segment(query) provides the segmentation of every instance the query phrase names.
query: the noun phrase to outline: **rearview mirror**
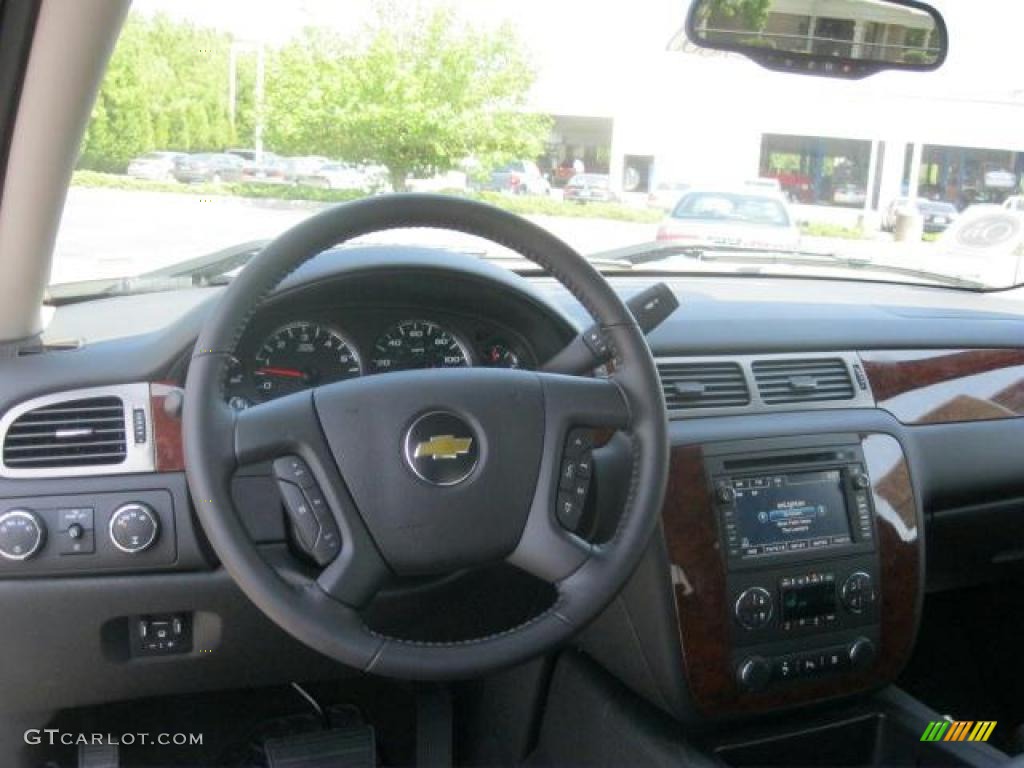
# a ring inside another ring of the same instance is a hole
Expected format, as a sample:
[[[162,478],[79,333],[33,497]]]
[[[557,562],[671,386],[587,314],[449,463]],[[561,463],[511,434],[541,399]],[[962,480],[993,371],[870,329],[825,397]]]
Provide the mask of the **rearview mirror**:
[[[931,7],[913,0],[693,0],[687,20],[686,33],[691,42],[701,47],[740,53],[771,69],[834,77],[858,78],[886,69],[926,71],[937,68],[945,59],[948,44],[945,24],[940,14]]]

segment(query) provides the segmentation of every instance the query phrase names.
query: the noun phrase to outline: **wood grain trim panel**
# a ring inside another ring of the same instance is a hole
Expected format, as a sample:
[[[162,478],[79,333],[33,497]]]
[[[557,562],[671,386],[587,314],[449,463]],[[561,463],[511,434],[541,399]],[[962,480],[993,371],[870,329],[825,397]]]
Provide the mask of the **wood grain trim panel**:
[[[859,353],[879,407],[887,410],[905,424],[930,424],[1024,417],[1024,349],[977,349],[973,350],[897,351],[863,351]]]
[[[880,602],[881,620],[879,653],[875,664],[867,670],[821,679],[791,682],[782,687],[758,693],[741,692],[736,682],[731,657],[735,628],[727,602],[726,566],[718,534],[718,525],[700,446],[680,446],[672,449],[669,484],[662,519],[671,564],[683,570],[687,578],[674,586],[685,678],[695,703],[704,714],[715,716],[768,711],[852,693],[891,681],[908,660],[915,638],[922,588],[920,540],[915,503],[908,467],[899,443],[889,435],[872,434],[860,436],[873,487],[881,567]]]
[[[176,388],[173,384],[162,382],[150,383],[150,408],[152,416],[152,430],[155,449],[156,472],[178,472],[184,470],[184,464],[181,421],[168,415],[164,409],[164,399],[171,390]]]

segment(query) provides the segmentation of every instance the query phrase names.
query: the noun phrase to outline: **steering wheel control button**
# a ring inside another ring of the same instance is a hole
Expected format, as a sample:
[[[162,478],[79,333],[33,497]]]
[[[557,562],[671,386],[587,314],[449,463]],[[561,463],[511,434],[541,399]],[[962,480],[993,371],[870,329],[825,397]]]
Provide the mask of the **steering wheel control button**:
[[[439,486],[453,486],[466,480],[477,466],[480,454],[479,439],[470,425],[463,419],[449,412],[435,411],[420,416],[407,430],[404,442],[404,457],[407,465],[417,477],[431,484]]]
[[[845,608],[850,612],[856,614],[862,613],[874,603],[876,595],[871,576],[865,572],[859,571],[847,577],[841,588],[840,597]]]
[[[578,530],[585,508],[590,485],[593,465],[592,448],[594,444],[593,433],[588,429],[573,429],[568,433],[564,447],[559,480],[559,491],[556,502],[556,518],[564,528],[574,532]]]
[[[287,513],[291,522],[297,546],[306,555],[311,558],[320,566],[324,566],[330,562],[339,554],[341,546],[341,536],[328,504],[321,490],[315,483],[310,487],[302,488],[291,482],[279,480],[278,484]]]
[[[584,506],[582,501],[571,491],[569,492],[560,492],[557,499],[556,508],[556,516],[560,524],[566,529],[572,531],[576,531],[579,525],[582,515]]]
[[[754,630],[762,628],[768,624],[773,614],[773,601],[769,592],[761,587],[752,587],[743,591],[737,599],[734,608],[734,614],[738,623],[746,630]]]
[[[559,488],[566,489],[572,488],[576,481],[578,470],[578,463],[572,458],[567,458],[563,460],[560,475]]]
[[[313,548],[312,553],[313,558],[320,566],[324,566],[331,562],[340,553],[341,543],[341,538],[336,526],[331,520],[330,525],[321,525],[320,534]]]
[[[109,534],[114,547],[127,554],[138,554],[149,548],[155,541],[159,533],[159,521],[154,511],[148,505],[138,502],[131,502],[118,507],[111,516],[109,526]]]
[[[0,556],[6,559],[16,561],[25,560],[31,557],[41,549],[44,543],[46,530],[44,524],[36,514],[26,509],[12,509],[0,515]]]
[[[592,454],[588,451],[576,459],[577,473],[579,479],[588,481],[591,475],[593,464],[593,459]]]
[[[279,480],[290,482],[302,488],[315,487],[316,482],[309,468],[303,460],[296,456],[285,456],[275,460],[273,464],[275,475]]]
[[[291,521],[298,542],[306,553],[311,554],[320,533],[320,525],[301,489],[296,485],[290,482],[280,481],[278,484],[287,513]]]
[[[594,445],[594,439],[592,430],[583,428],[578,428],[570,431],[567,437],[565,447],[565,455],[568,457],[578,457],[590,451]]]

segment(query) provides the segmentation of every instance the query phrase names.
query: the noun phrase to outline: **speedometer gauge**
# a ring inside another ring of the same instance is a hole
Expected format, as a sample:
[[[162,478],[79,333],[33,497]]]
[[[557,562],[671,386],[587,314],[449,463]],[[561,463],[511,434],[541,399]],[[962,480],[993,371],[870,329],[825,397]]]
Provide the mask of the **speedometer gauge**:
[[[374,371],[379,372],[439,368],[468,367],[471,363],[470,356],[466,348],[453,333],[436,323],[422,320],[409,320],[400,323],[391,328],[376,341],[371,362]]]
[[[252,379],[258,399],[267,400],[311,387],[359,376],[362,372],[361,362],[353,346],[337,331],[327,326],[310,322],[295,322],[274,330],[258,347],[252,372]]]

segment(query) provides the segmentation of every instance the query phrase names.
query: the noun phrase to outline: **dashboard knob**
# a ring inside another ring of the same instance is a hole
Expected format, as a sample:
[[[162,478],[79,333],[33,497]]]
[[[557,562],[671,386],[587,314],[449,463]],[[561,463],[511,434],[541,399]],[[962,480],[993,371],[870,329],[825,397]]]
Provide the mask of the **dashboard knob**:
[[[44,523],[33,512],[23,509],[12,509],[0,515],[0,556],[6,559],[15,561],[26,560],[37,552],[43,545],[46,531]]]
[[[724,484],[718,486],[716,490],[716,497],[719,502],[723,504],[730,504],[735,498],[735,490],[729,485]]]
[[[862,668],[868,666],[875,659],[875,648],[873,643],[867,638],[861,637],[853,641],[848,648],[848,656],[852,667],[857,668]]]
[[[857,473],[852,476],[852,482],[854,487],[858,490],[866,490],[870,485],[870,481],[867,475],[862,473]]]
[[[743,660],[737,669],[737,682],[742,689],[748,691],[758,691],[764,689],[771,679],[771,666],[765,658],[758,656],[753,656]]]
[[[845,608],[851,613],[860,614],[875,601],[875,592],[872,578],[869,574],[862,571],[851,573],[845,580],[840,591],[840,597]]]
[[[140,553],[150,547],[157,538],[159,531],[159,519],[151,507],[139,502],[132,502],[121,505],[113,513],[110,519],[109,532],[112,543],[121,551],[130,554]]]
[[[773,612],[773,602],[771,594],[765,589],[761,587],[750,587],[742,592],[737,599],[734,608],[734,614],[737,621],[744,629],[751,630],[758,629],[766,625],[771,619]]]

